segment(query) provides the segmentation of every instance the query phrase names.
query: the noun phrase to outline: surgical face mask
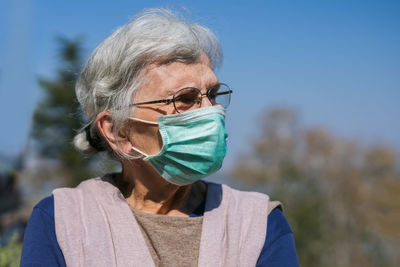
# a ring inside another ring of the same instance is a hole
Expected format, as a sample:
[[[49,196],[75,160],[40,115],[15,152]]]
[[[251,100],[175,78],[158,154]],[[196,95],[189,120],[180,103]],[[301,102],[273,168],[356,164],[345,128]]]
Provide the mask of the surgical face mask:
[[[212,174],[220,169],[227,150],[226,141],[228,135],[225,129],[225,112],[223,108],[215,106],[196,109],[183,113],[158,117],[158,123],[134,118],[130,119],[150,124],[158,125],[163,142],[163,146],[160,152],[154,155],[148,155],[133,146],[132,149],[144,156],[144,160],[149,162],[163,178],[172,183],[179,185],[187,185]]]

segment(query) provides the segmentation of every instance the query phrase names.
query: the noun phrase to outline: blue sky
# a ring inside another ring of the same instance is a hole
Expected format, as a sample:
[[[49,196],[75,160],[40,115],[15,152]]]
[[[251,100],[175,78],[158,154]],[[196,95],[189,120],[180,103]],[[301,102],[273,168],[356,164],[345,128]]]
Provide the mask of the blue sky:
[[[27,145],[32,112],[41,94],[37,82],[37,77],[51,78],[58,64],[56,36],[75,37],[79,35],[84,36],[84,44],[88,53],[103,39],[119,26],[128,22],[131,16],[145,7],[169,7],[181,11],[192,21],[203,24],[215,31],[223,46],[225,58],[222,68],[217,72],[220,80],[230,85],[234,91],[232,102],[227,116],[227,128],[230,135],[229,151],[226,167],[231,166],[250,146],[249,137],[256,136],[260,122],[260,113],[267,108],[278,105],[292,106],[300,111],[304,124],[324,126],[337,135],[361,140],[368,143],[381,141],[400,148],[400,34],[400,1],[346,0],[324,1],[191,1],[96,1],[5,0],[0,2],[0,109],[2,116],[2,129],[0,133],[0,154],[15,155]]]

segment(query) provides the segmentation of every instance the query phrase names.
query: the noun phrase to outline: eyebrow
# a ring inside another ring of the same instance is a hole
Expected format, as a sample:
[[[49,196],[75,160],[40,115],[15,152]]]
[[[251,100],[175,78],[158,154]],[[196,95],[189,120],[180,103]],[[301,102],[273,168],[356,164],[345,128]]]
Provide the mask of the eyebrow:
[[[220,84],[222,84],[218,81],[215,83],[210,83],[204,88],[206,88],[206,92],[207,91]],[[175,90],[173,94],[174,94],[178,91],[186,88],[195,88],[201,91],[202,89],[199,88],[194,86],[185,86],[187,87],[182,87],[178,89]]]

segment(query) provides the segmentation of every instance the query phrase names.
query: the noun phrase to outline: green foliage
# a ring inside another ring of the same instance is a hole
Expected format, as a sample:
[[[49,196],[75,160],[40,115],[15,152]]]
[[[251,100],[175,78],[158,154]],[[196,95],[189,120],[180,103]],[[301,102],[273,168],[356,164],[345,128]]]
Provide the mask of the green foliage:
[[[70,40],[63,38],[59,38],[58,41],[60,46],[59,55],[59,66],[54,79],[39,78],[39,83],[43,91],[43,97],[36,108],[33,117],[33,121],[32,136],[35,141],[36,148],[43,157],[51,159],[61,164],[65,174],[69,181],[67,185],[74,186],[84,179],[92,177],[99,174],[92,166],[98,167],[97,162],[105,159],[98,156],[88,158],[74,149],[72,142],[73,138],[80,129],[83,123],[83,118],[79,110],[79,104],[75,96],[75,84],[81,69],[82,57],[82,45],[80,39]],[[111,165],[107,163],[103,165]]]
[[[296,247],[303,267],[304,266],[322,266],[321,258],[320,256],[324,251],[324,247],[326,239],[325,233],[323,227],[323,219],[320,215],[324,200],[316,185],[311,182],[299,183],[295,181],[290,184],[285,183],[280,187],[270,196],[274,199],[282,200],[284,203],[284,212],[290,223],[296,238]]]
[[[41,78],[39,81],[40,85],[43,90],[43,97],[36,109],[33,116],[34,125],[33,126],[32,136],[38,141],[38,147],[42,155],[58,159],[69,153],[70,142],[78,129],[80,128],[81,122],[77,115],[77,111],[79,106],[75,98],[75,93],[74,89],[77,76],[81,67],[81,45],[79,40],[71,41],[59,38],[61,58],[60,67],[54,80],[48,80]]]
[[[18,242],[18,235],[14,234],[9,243],[5,246],[0,246],[0,267],[18,267],[20,263],[20,260],[22,248],[22,243]]]

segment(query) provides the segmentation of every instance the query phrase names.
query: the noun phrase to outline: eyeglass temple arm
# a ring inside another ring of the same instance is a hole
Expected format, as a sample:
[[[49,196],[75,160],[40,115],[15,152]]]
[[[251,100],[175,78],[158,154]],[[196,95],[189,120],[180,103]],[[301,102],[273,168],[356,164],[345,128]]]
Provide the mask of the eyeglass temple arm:
[[[224,95],[233,93],[233,91],[231,90],[227,90],[229,91],[221,92],[219,92],[215,95]]]
[[[165,99],[163,100],[158,100],[143,102],[137,103],[133,103],[128,106],[130,107],[140,105],[150,104],[163,103],[169,103],[173,102],[173,99]],[[222,92],[217,93],[217,95],[221,95],[230,94],[234,92],[232,90],[228,90],[230,91]]]
[[[214,95],[224,95],[233,93],[233,91],[231,90],[227,90],[229,91],[222,92],[218,92]],[[203,96],[208,96],[211,94],[208,92],[205,94],[200,94]]]
[[[164,100],[157,100],[145,102],[137,103],[133,103],[129,105],[130,107],[140,105],[150,104],[163,103],[170,103],[174,100],[172,99],[166,99]]]

